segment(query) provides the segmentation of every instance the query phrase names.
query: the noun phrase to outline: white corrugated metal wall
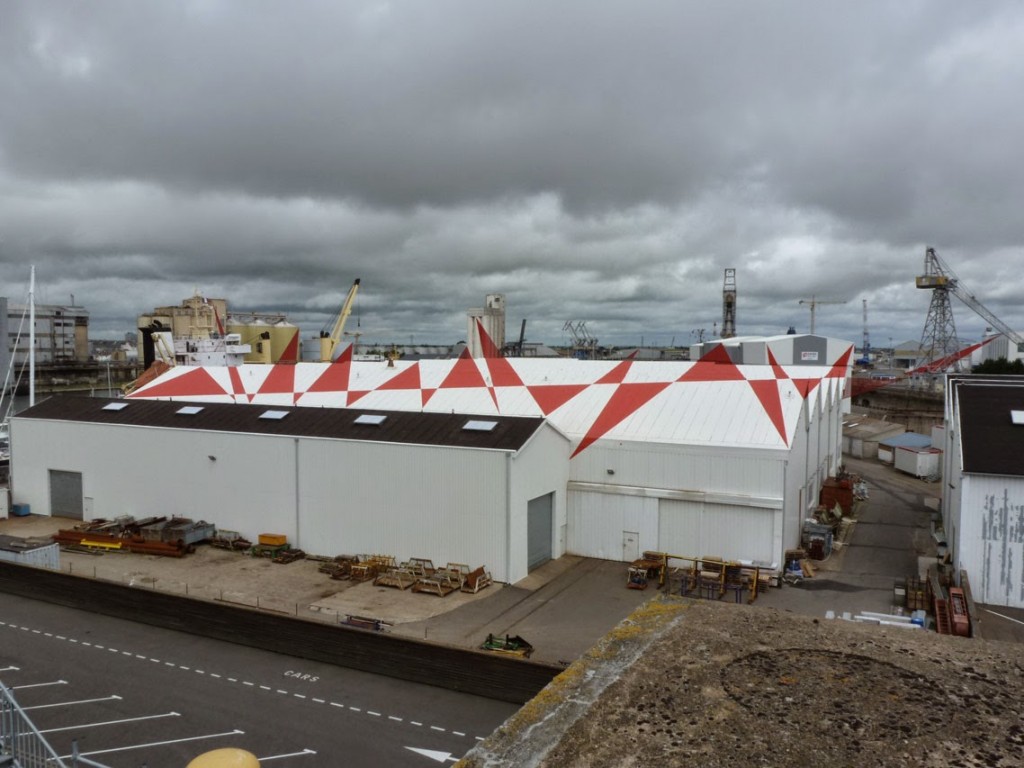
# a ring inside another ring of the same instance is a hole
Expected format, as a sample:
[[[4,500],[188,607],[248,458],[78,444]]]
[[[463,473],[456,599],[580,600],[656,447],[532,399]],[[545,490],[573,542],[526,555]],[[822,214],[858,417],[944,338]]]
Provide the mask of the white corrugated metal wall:
[[[16,419],[13,428],[18,454],[14,483],[18,503],[29,503],[35,513],[49,514],[49,469],[81,473],[87,518],[162,515],[203,519],[223,529],[236,530],[254,541],[258,533],[282,533],[294,545],[317,555],[380,553],[404,559],[412,556],[486,566],[499,582],[526,576],[526,504],[530,498],[555,492],[556,536],[564,522],[564,494],[568,471],[569,441],[545,424],[514,460],[509,452],[261,435]]]
[[[990,605],[1024,608],[1024,523],[1024,477],[963,475],[960,484],[962,488],[958,560],[959,567],[967,571],[975,601]]]
[[[320,554],[386,554],[402,561],[414,556],[432,559],[435,563],[464,562],[474,568],[485,563],[498,580],[506,580],[506,514],[508,505],[505,452],[348,441],[301,439],[299,453],[301,548]]]
[[[630,560],[646,550],[659,550],[658,509],[659,501],[656,497],[630,496],[618,493],[572,490],[569,494],[569,540],[568,551],[578,555],[613,560]],[[627,533],[636,534],[632,538]]]
[[[224,433],[197,433],[187,430],[145,428],[16,418],[12,422],[12,438],[18,449],[12,484],[18,502],[30,503],[34,513],[50,514],[49,469],[81,473],[87,519],[128,515],[143,517],[154,515],[191,517],[250,534],[269,531],[286,534],[294,542],[296,533],[295,449],[291,439]]]
[[[638,550],[668,551],[684,557],[710,554],[769,562],[779,559],[771,554],[782,547],[782,522],[785,452],[773,449],[709,447],[599,441],[573,460],[569,490],[569,539],[567,551],[578,555],[617,560],[630,559],[630,532],[638,536]]]
[[[775,560],[774,546],[777,539],[776,530],[781,525],[781,510],[776,510],[732,505],[662,499],[659,504],[659,532],[660,550],[686,557],[716,557],[725,559],[746,560],[769,564]]]

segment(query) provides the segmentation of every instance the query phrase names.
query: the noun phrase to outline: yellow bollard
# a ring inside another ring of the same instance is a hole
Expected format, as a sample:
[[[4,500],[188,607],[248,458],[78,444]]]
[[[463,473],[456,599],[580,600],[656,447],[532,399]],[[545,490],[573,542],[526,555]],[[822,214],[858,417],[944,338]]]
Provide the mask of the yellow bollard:
[[[190,761],[187,768],[259,768],[259,762],[255,755],[245,750],[237,748],[221,748],[202,754]]]

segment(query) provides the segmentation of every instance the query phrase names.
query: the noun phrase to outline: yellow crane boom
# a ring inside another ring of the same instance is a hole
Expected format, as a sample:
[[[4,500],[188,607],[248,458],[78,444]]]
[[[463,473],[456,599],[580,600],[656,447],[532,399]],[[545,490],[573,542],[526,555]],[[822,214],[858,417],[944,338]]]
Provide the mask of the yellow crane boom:
[[[354,301],[360,287],[360,279],[356,278],[348,293],[339,313],[335,319],[329,332],[326,328],[320,332],[320,356],[321,362],[331,362],[344,331],[344,327],[347,319],[351,313]]]

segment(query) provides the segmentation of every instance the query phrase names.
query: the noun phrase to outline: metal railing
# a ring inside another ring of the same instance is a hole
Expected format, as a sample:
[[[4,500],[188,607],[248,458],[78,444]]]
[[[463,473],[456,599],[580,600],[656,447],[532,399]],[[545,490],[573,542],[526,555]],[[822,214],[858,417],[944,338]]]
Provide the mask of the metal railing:
[[[10,689],[0,682],[0,766],[10,766],[16,768],[107,768],[106,766],[79,755],[76,742],[69,762],[61,759],[31,721],[23,709],[19,706]]]

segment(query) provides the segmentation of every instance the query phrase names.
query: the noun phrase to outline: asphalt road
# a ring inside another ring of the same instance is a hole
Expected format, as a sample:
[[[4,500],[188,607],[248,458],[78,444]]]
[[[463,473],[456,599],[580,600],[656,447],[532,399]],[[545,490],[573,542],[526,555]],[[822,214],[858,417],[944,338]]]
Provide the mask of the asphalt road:
[[[0,593],[0,678],[60,756],[69,755],[76,740],[81,753],[112,768],[183,768],[195,755],[227,745],[252,751],[262,762],[285,768],[384,766],[427,766],[451,763],[515,712],[516,705],[276,654]]]

